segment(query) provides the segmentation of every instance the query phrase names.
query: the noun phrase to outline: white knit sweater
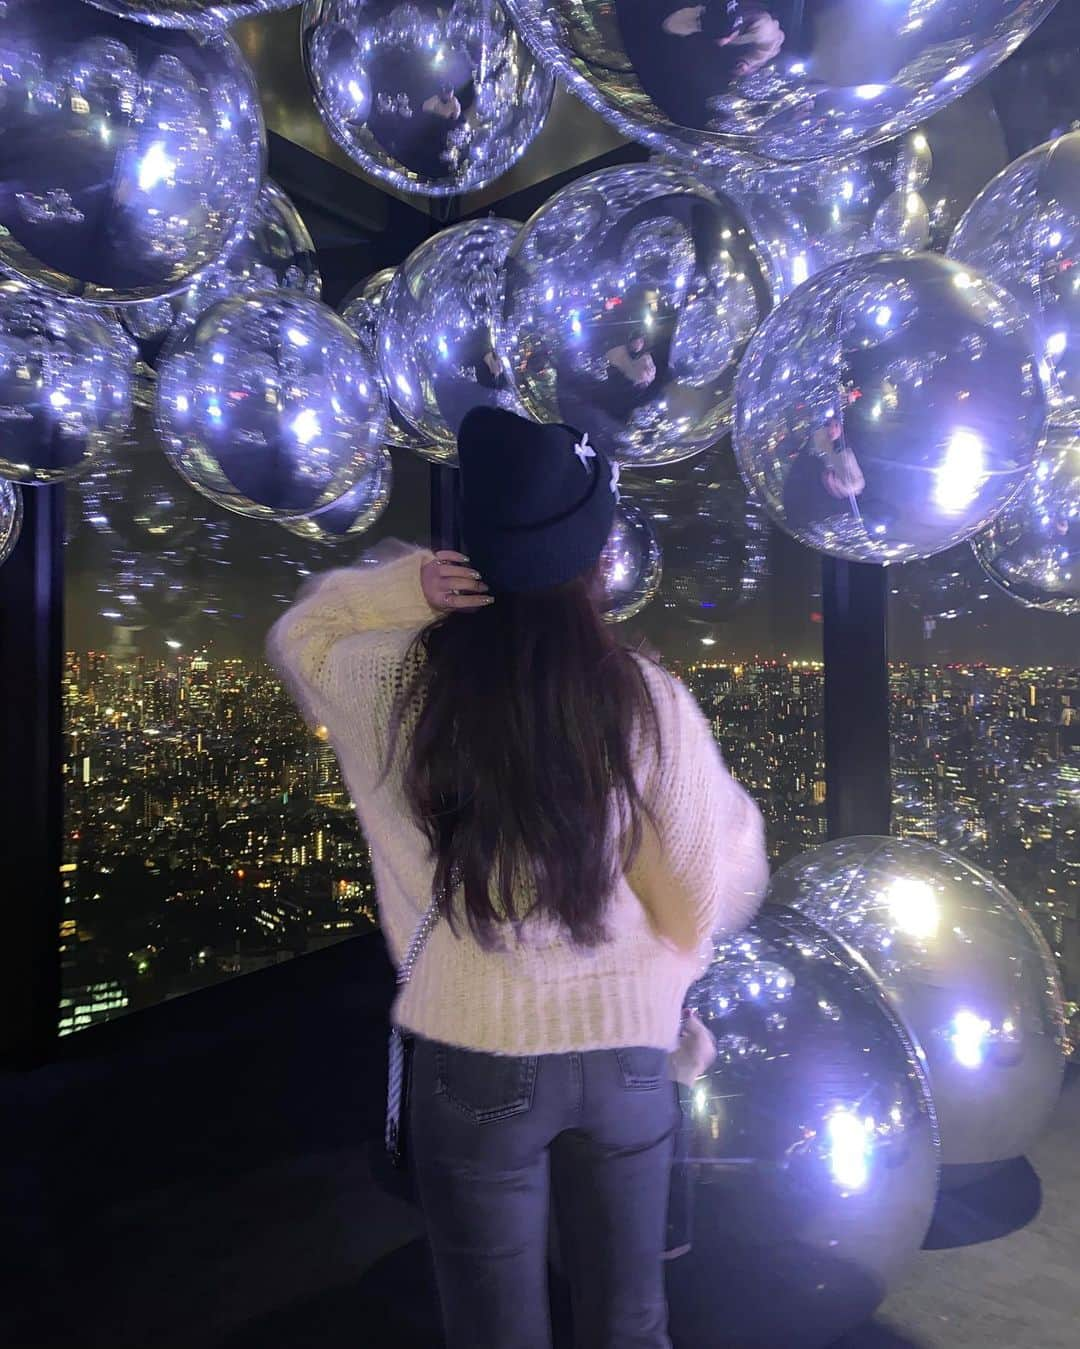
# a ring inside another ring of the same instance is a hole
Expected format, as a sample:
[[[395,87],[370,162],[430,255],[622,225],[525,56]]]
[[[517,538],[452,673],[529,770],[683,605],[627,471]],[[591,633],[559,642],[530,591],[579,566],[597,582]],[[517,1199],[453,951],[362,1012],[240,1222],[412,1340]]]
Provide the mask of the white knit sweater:
[[[518,1055],[640,1045],[674,1048],[684,994],[701,969],[702,949],[714,932],[739,930],[757,910],[768,876],[760,812],[728,773],[704,716],[683,686],[652,663],[643,662],[659,718],[660,750],[638,765],[655,817],[632,869],[616,886],[605,918],[611,940],[595,948],[581,949],[550,921],[526,923],[527,936],[501,950],[485,949],[472,939],[463,923],[456,937],[445,920],[437,925],[394,1009],[395,1021],[422,1036],[477,1050]],[[419,568],[432,554],[412,549],[391,562],[327,573],[310,584],[270,633],[269,654],[309,719],[325,725],[370,845],[382,926],[395,960],[400,960],[430,899],[434,866],[425,837],[412,821],[403,797],[400,766],[380,783],[392,707],[403,681],[406,654],[416,633],[435,617],[423,598]]]

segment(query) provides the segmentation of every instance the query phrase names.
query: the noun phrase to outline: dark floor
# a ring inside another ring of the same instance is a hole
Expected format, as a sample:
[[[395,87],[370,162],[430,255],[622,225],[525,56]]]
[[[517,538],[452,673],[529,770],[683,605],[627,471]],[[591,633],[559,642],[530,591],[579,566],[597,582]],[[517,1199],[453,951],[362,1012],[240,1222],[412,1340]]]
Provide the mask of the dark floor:
[[[0,1287],[0,1344],[16,1349],[358,1349],[439,1349],[436,1315],[418,1214],[373,1185],[367,1159],[380,1130],[385,1046],[383,1016],[392,985],[378,938],[362,938],[164,1005],[63,1041],[66,1059],[38,1072],[0,1079],[0,1110],[9,1139],[0,1167],[11,1246],[2,1266],[11,1288]],[[928,1243],[907,1283],[886,1302],[875,1322],[843,1340],[844,1349],[1075,1349],[1080,1343],[1080,1080],[1070,1083],[1051,1129],[1028,1162],[1016,1162],[989,1181],[944,1198]],[[699,1344],[679,1349],[715,1349],[723,1340],[704,1329]]]

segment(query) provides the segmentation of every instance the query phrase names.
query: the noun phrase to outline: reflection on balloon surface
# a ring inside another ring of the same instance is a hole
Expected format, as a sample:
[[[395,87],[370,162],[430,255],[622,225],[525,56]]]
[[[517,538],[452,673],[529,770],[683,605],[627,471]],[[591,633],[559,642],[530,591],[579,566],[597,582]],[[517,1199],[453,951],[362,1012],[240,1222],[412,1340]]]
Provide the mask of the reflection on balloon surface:
[[[5,479],[0,479],[0,566],[9,558],[17,543],[21,532],[23,515],[22,493],[17,485]]]
[[[744,479],[778,524],[801,541],[832,556],[888,564],[933,555],[983,529],[1020,489],[1035,465],[1045,425],[1047,401],[1033,328],[1020,304],[993,283],[958,264],[930,254],[880,254],[843,263],[814,277],[771,314],[755,335],[738,373],[735,448]]]
[[[444,6],[428,0],[306,0],[303,12],[303,51],[306,68],[323,120],[340,147],[368,173],[403,190],[434,196],[454,195],[478,189],[496,180],[519,159],[543,126],[554,89],[553,75],[537,64],[512,25],[500,0],[452,0]]]
[[[859,255],[881,251],[919,251],[930,243],[930,214],[923,192],[929,182],[933,162],[928,137],[918,130],[887,147],[842,160],[804,165],[765,167],[733,158],[704,172],[707,179],[735,200],[746,218],[768,270],[774,296],[779,300],[822,269]]]
[[[929,1226],[938,1180],[937,1132],[926,1076],[914,1046],[863,961],[803,916],[769,906],[743,934],[719,942],[705,976],[692,987],[687,1000],[715,1035],[719,1054],[711,1069],[689,1090],[686,1117],[688,1167],[676,1170],[675,1184],[688,1179],[696,1208],[693,1251],[669,1267],[669,1301],[675,1342],[698,1343],[702,1323],[723,1324],[725,1342],[761,1349],[820,1349],[867,1320],[916,1255]]]
[[[736,150],[779,162],[824,159],[892,139],[964,93],[1007,57],[1051,10],[1057,0],[900,0],[756,0],[752,3],[688,5],[672,0],[507,0],[528,42],[575,93],[629,137],[670,153],[706,159],[714,152]]]
[[[66,0],[6,0],[0,42],[4,84],[0,108],[0,138],[6,144],[0,202],[0,264],[32,283],[96,303],[132,302],[177,292],[223,253],[256,199],[263,167],[264,135],[258,95],[252,75],[234,43],[224,32],[201,38],[182,31],[153,30]]]
[[[989,874],[924,842],[880,837],[854,837],[822,845],[787,865],[773,877],[770,899],[797,908],[851,946],[875,969],[896,1011],[924,1050],[940,1126],[943,1164],[980,1166],[1022,1155],[1040,1134],[1058,1097],[1064,1068],[1062,995],[1052,954],[1037,927],[1006,889]]]
[[[982,192],[964,214],[949,245],[948,255],[981,271],[1026,304],[1035,317],[1039,336],[1039,353],[1053,370],[1055,401],[1069,408],[1080,407],[1080,278],[1076,272],[1080,254],[1080,132],[1073,132],[1027,153],[1004,170]]]
[[[20,282],[0,282],[0,476],[29,484],[57,483],[84,473],[107,448],[128,429],[132,413],[131,375],[126,352],[117,344],[114,329],[87,306],[31,290]]]
[[[362,348],[378,369],[381,381],[383,377],[379,361],[378,329],[384,301],[397,269],[389,266],[375,273],[349,293],[341,308],[341,316],[356,336]],[[383,380],[387,403],[386,441],[388,445],[420,452],[428,443],[421,434],[412,428],[398,410]]]
[[[211,305],[230,296],[254,290],[279,288],[298,292],[319,299],[321,283],[313,241],[296,207],[279,187],[268,179],[263,184],[254,208],[222,259],[205,269],[190,287],[173,297],[120,307],[116,312],[121,323],[139,344],[139,357],[152,371],[164,343],[177,338]]]
[[[1080,427],[1052,422],[1036,468],[1018,496],[1000,513],[988,529],[971,540],[975,555],[988,576],[1013,598],[1030,607],[1068,615],[1080,614]]]
[[[298,517],[281,521],[284,527],[298,536],[318,542],[331,544],[354,538],[370,529],[380,518],[388,503],[392,486],[392,467],[389,453],[384,448],[365,468],[358,482],[338,500],[313,516]]]
[[[656,595],[660,587],[662,568],[660,548],[653,530],[644,512],[627,502],[620,502],[616,509],[614,524],[600,559],[600,573],[603,590],[602,612],[608,622],[620,622],[636,616]]]
[[[229,509],[248,515],[280,519],[311,514],[335,503],[369,469],[382,446],[385,412],[382,390],[374,368],[343,321],[317,301],[286,291],[258,291],[219,302],[198,319],[161,363],[155,420],[167,455],[179,473],[199,491]]]
[[[155,26],[184,28],[210,32],[243,18],[266,12],[294,7],[300,0],[88,0],[97,8],[134,21]]]
[[[717,441],[729,422],[735,365],[770,301],[751,238],[732,205],[683,172],[655,164],[601,170],[575,181],[551,197],[523,227],[506,262],[505,345],[523,402],[537,420],[564,422],[589,434],[613,459],[637,466],[658,466],[690,457]]]
[[[400,265],[382,303],[378,329],[379,361],[383,382],[396,411],[419,434],[415,452],[435,462],[456,462],[456,433],[467,411],[482,404],[520,411],[500,337],[504,265],[518,227],[511,221],[487,218],[450,227],[424,242]]]

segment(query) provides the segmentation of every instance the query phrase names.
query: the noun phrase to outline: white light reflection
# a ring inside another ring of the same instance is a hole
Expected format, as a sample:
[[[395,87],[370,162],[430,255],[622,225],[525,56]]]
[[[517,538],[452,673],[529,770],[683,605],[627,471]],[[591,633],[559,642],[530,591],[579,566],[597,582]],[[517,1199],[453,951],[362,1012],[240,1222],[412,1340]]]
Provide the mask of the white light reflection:
[[[981,436],[971,430],[960,428],[952,433],[942,463],[935,471],[934,502],[944,513],[959,514],[968,508],[976,498],[985,479],[985,445]]]
[[[991,1026],[988,1021],[967,1010],[962,1010],[954,1016],[949,1037],[956,1061],[963,1067],[973,1069],[980,1067],[984,1059],[987,1037]]]
[[[866,1123],[850,1110],[840,1109],[830,1116],[827,1122],[829,1164],[834,1180],[847,1191],[861,1189],[867,1182],[869,1170],[869,1156],[872,1139]]]
[[[937,899],[930,885],[925,881],[912,877],[896,877],[888,887],[886,893],[890,916],[894,925],[904,934],[920,940],[925,940],[935,935],[940,917]]]

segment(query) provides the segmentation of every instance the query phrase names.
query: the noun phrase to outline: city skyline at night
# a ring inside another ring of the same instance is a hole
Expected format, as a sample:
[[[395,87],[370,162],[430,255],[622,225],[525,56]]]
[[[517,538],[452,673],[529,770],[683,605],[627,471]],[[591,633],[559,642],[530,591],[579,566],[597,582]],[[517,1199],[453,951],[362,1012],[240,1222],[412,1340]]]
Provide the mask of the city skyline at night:
[[[176,652],[158,661],[69,649],[65,672],[65,801],[62,1032],[374,929],[377,917],[369,855],[329,745],[305,726],[266,663]],[[1071,999],[1080,996],[1080,669],[896,664],[891,667],[895,834],[936,842],[994,871],[1032,911],[1060,960]],[[826,837],[821,662],[725,661],[711,657],[678,669],[702,707],[731,768],[763,808],[773,865],[782,863]]]

